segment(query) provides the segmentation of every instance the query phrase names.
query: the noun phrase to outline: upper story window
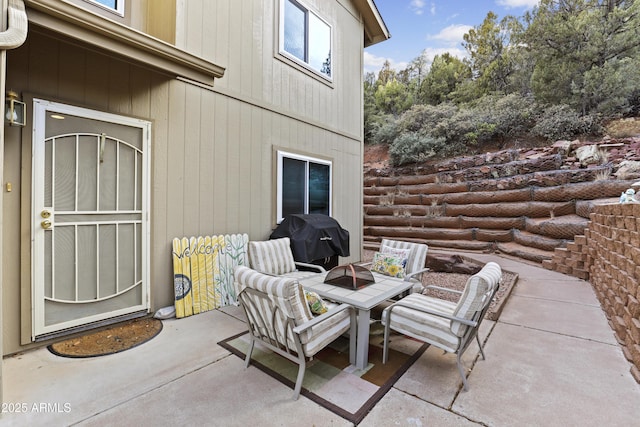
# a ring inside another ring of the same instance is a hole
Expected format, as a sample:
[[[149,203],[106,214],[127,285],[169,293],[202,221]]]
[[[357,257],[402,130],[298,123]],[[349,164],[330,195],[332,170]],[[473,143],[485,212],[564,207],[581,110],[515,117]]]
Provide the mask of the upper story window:
[[[84,0],[116,13],[124,17],[125,9],[125,0]]]
[[[332,27],[313,12],[308,9],[301,3],[295,0],[283,0],[281,9],[280,48],[280,53],[298,62],[327,78],[331,79],[332,75],[331,51],[332,41]]]
[[[310,214],[315,213],[331,215],[332,162],[325,160],[279,151],[277,155],[277,222],[282,221],[288,214]]]

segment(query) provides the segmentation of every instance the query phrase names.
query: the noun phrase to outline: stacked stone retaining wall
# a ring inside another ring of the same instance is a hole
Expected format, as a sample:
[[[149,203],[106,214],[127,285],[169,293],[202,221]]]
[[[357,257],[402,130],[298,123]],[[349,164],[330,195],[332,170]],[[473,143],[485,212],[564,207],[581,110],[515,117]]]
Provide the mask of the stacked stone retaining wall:
[[[537,262],[552,261],[555,248],[565,248],[574,241],[575,235],[582,235],[589,222],[590,215],[599,204],[619,197],[635,180],[616,180],[611,174],[611,165],[567,168],[563,161],[563,152],[558,152],[521,159],[517,150],[507,150],[500,152],[468,157],[444,162],[397,169],[368,169],[364,177],[364,243],[374,245],[384,238],[398,238],[426,243],[435,247],[489,251],[497,251]]]

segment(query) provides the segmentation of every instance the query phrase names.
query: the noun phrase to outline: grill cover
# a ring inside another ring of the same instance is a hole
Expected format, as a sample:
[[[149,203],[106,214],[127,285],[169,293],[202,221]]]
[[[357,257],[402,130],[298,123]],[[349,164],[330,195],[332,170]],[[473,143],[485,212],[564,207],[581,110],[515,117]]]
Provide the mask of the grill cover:
[[[323,214],[293,214],[287,216],[271,234],[270,239],[290,237],[292,251],[295,261],[309,263],[313,261],[338,255],[344,257],[349,257],[349,232],[343,229],[335,219]]]

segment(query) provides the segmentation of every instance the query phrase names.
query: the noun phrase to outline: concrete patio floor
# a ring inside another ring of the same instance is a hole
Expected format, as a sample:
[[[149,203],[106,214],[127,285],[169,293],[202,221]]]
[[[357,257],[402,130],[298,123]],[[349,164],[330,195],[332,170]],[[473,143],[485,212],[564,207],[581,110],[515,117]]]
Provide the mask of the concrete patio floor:
[[[589,283],[516,260],[476,253],[465,255],[483,262],[495,259],[503,268],[519,273],[519,279],[498,321],[485,321],[481,332],[488,360],[477,359],[477,347],[471,347],[465,356],[465,365],[471,368],[468,392],[462,391],[454,357],[430,347],[363,420],[360,426],[624,426],[637,425],[640,419],[640,388],[630,373],[630,364],[625,360]],[[218,341],[245,330],[238,307],[229,307],[183,319],[164,321],[164,329],[157,337],[138,347],[118,354],[88,359],[72,359],[57,357],[44,348],[4,359],[4,405],[0,425],[35,426],[209,425],[214,426],[349,426],[349,422],[302,396],[296,401],[291,400],[292,390],[254,367],[245,370],[243,361],[217,345]]]

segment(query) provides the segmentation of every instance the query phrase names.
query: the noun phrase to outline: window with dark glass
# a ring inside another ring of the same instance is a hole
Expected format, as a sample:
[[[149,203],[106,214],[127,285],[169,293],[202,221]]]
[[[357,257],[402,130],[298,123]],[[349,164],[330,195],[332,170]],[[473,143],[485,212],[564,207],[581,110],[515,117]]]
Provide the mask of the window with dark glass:
[[[284,0],[284,5],[282,14],[281,45],[281,53],[302,63],[330,79],[332,75],[331,52],[331,27],[323,20],[296,0]]]
[[[331,215],[331,162],[283,152],[278,152],[278,187],[277,191],[278,197],[278,223],[287,215],[292,214],[302,214],[317,213]]]

